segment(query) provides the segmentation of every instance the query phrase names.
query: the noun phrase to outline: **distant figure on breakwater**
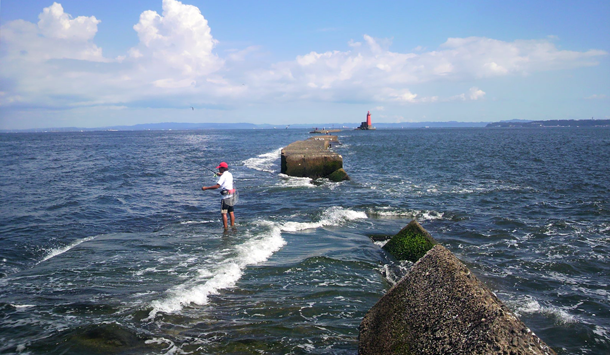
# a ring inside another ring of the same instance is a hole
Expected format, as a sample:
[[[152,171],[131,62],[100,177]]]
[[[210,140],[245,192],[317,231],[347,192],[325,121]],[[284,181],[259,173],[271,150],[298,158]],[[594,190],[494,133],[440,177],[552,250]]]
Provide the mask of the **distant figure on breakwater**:
[[[229,171],[228,165],[226,162],[222,162],[215,168],[219,170],[218,174],[220,177],[217,184],[209,187],[202,187],[203,191],[210,189],[221,189],[221,212],[224,228],[228,230],[228,218],[227,214],[229,215],[231,227],[234,227],[235,217],[234,213],[235,195],[236,191],[235,191],[232,174]]]

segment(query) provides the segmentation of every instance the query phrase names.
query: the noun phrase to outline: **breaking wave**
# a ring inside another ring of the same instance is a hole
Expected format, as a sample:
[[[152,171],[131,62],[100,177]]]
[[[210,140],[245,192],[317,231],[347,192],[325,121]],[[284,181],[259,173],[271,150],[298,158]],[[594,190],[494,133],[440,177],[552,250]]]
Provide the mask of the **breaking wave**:
[[[90,237],[89,237],[77,240],[68,245],[64,247],[51,249],[44,258],[37,263],[38,264],[39,264],[52,258],[62,254],[79,245],[83,243],[94,239],[95,237],[96,236],[92,236]]]
[[[278,171],[277,164],[280,158],[281,150],[284,148],[279,148],[273,151],[259,155],[256,157],[247,159],[243,162],[245,166],[252,169],[261,171],[265,172],[274,173]]]
[[[282,238],[280,228],[270,223],[261,223],[269,227],[268,232],[248,240],[242,244],[236,246],[232,256],[219,263],[217,267],[213,269],[202,268],[198,270],[198,276],[169,290],[166,299],[151,301],[152,310],[149,315],[149,319],[154,319],[158,312],[171,313],[176,312],[191,304],[203,305],[207,304],[209,295],[217,294],[220,290],[233,287],[240,278],[247,266],[258,264],[265,261],[272,255],[283,247],[287,242]]]

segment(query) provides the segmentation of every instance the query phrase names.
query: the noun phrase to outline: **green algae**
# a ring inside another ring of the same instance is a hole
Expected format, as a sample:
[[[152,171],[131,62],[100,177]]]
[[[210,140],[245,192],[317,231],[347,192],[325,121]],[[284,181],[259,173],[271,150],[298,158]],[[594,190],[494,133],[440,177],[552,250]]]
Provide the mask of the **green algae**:
[[[383,248],[398,260],[407,260],[412,262],[416,262],[430,250],[437,242],[414,220],[410,223],[391,239]]]
[[[335,182],[339,182],[345,180],[350,180],[350,179],[348,175],[343,168],[339,168],[341,169],[338,169],[328,176],[328,179]]]

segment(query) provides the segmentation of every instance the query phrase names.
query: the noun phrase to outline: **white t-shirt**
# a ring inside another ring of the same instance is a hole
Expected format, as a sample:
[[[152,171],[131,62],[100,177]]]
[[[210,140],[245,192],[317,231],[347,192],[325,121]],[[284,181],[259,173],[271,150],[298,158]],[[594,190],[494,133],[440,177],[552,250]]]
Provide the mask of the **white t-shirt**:
[[[225,171],[220,177],[218,181],[218,183],[220,186],[221,193],[226,190],[233,190],[234,188],[233,182],[233,178],[232,174],[228,171]],[[232,193],[221,196],[223,200],[224,199],[232,197],[233,195]]]

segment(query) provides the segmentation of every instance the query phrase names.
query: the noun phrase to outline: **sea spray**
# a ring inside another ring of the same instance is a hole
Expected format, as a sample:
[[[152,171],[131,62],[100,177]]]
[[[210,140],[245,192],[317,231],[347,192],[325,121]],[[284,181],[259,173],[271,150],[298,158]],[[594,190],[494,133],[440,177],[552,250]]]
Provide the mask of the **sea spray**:
[[[313,229],[323,227],[325,226],[340,225],[347,221],[350,221],[360,219],[366,219],[367,217],[366,213],[343,208],[339,206],[331,207],[323,211],[321,220],[314,222],[286,222],[281,225],[281,231],[294,232],[309,229]]]
[[[184,307],[190,304],[204,305],[208,303],[208,296],[216,294],[221,290],[233,287],[241,277],[247,266],[257,264],[265,261],[272,255],[283,247],[286,243],[282,237],[279,227],[271,222],[263,221],[258,224],[266,229],[266,233],[252,238],[241,244],[236,246],[234,256],[230,257],[219,263],[218,267],[212,270],[206,269],[200,269],[197,276],[190,280],[167,291],[167,297],[161,300],[155,300],[151,302],[152,309],[149,314],[149,319],[154,319],[159,312],[170,313],[178,312]]]
[[[49,250],[49,251],[45,257],[36,264],[39,264],[59,255],[60,255],[81,244],[88,241],[92,240],[96,237],[94,236],[90,236],[92,237],[89,237],[77,240],[64,247],[56,248]]]
[[[258,264],[265,261],[274,253],[282,248],[287,243],[281,236],[281,231],[292,232],[334,225],[340,225],[347,221],[367,218],[366,213],[343,208],[338,206],[325,209],[322,213],[322,218],[316,222],[286,222],[282,224],[265,220],[256,222],[258,227],[262,227],[269,232],[258,237],[254,237],[235,247],[235,256],[227,258],[219,263],[218,267],[212,270],[206,268],[198,270],[198,276],[167,291],[167,297],[161,300],[155,300],[151,302],[152,309],[149,315],[149,319],[154,319],[159,312],[168,313],[178,312],[184,307],[190,304],[204,305],[208,303],[208,296],[217,294],[220,290],[234,287],[243,274],[247,266]]]
[[[279,161],[282,148],[279,148],[270,152],[262,154],[252,158],[247,159],[243,162],[245,166],[252,169],[266,172],[275,173],[280,169],[273,166]]]

